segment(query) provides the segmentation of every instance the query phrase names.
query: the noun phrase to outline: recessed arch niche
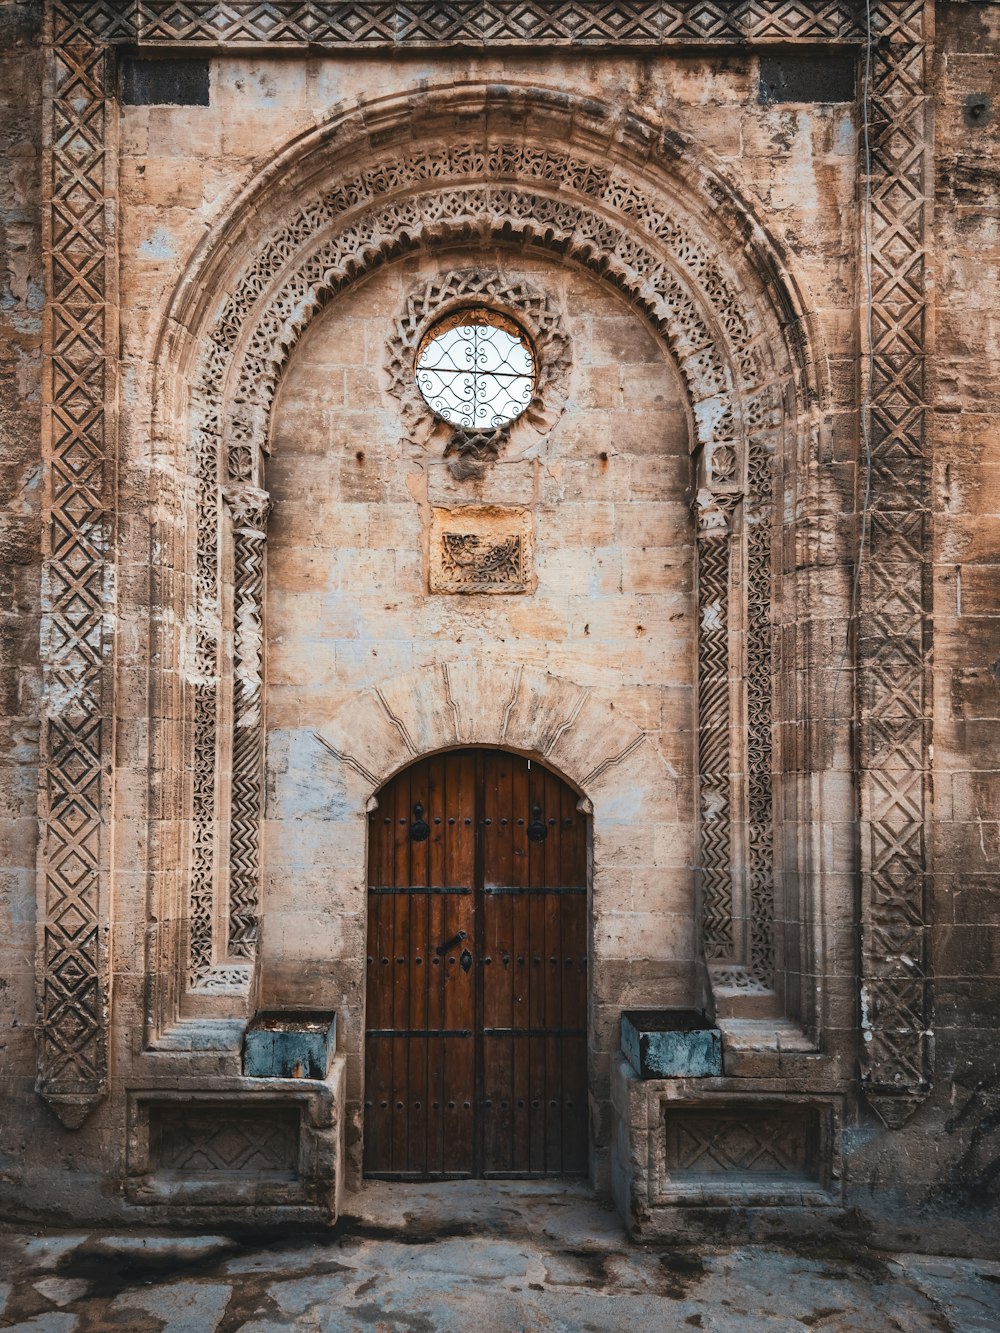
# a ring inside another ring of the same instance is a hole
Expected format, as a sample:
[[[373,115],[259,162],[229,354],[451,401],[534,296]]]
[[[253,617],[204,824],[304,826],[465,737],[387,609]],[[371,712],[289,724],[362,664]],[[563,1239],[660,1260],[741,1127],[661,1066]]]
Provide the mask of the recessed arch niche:
[[[448,727],[420,740],[409,713],[389,707],[417,753],[453,740],[454,707],[461,713],[461,733],[472,745],[496,742],[496,705],[489,685],[448,702],[440,662],[456,681],[469,666],[527,669],[574,683],[559,726],[586,754],[589,710],[577,716],[579,700],[596,694],[644,740],[641,752],[615,765],[595,807],[591,1044],[594,1087],[605,1087],[619,1017],[613,996],[630,989],[635,1004],[693,1004],[700,993],[696,964],[697,793],[695,779],[697,636],[690,413],[682,378],[662,340],[618,289],[582,267],[546,253],[495,246],[489,251],[441,250],[383,265],[320,311],[290,354],[274,404],[263,478],[270,500],[266,610],[266,815],[262,848],[262,1002],[269,1008],[338,1008],[358,1098],[364,977],[365,845],[356,820],[366,797],[347,794],[348,772],[320,739],[333,717],[351,718],[369,686],[388,699],[396,679],[420,681],[413,705]],[[415,297],[435,288],[446,303],[474,257],[498,276],[498,289],[532,294],[558,322],[563,411],[544,425],[511,435],[481,477],[454,477],[448,431],[425,438],[412,432],[394,391],[395,325]],[[500,597],[427,595],[434,516],[468,509],[530,516],[533,527],[532,592]],[[543,757],[538,741],[508,725],[506,739],[535,760]],[[363,765],[373,743],[360,736],[346,747]],[[583,791],[597,761],[572,773]]]

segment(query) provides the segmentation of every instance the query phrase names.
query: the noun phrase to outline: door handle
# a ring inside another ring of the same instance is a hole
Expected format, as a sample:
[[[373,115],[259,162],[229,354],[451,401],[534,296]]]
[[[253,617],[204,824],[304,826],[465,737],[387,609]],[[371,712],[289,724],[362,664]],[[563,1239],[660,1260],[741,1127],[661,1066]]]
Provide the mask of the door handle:
[[[467,933],[463,930],[461,930],[447,942],[438,946],[434,952],[439,956],[443,956],[449,949],[462,942],[467,938]]]

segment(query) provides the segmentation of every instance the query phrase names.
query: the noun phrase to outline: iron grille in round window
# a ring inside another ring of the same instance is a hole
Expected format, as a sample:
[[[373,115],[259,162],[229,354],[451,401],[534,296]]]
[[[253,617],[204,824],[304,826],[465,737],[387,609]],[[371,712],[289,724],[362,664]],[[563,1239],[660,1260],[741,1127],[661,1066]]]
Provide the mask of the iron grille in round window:
[[[531,403],[535,381],[535,357],[526,332],[512,319],[486,307],[457,310],[435,323],[421,341],[416,362],[416,385],[433,412],[455,426],[473,430],[491,430],[508,424],[520,416]]]

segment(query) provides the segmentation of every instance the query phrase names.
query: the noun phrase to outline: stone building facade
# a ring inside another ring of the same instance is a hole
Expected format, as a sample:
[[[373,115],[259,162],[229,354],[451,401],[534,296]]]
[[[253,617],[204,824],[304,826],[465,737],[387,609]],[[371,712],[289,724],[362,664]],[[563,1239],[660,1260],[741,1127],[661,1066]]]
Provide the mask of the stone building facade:
[[[4,176],[1,407],[5,442],[2,1033],[4,1209],[22,1216],[166,1222],[333,1219],[362,1180],[379,1127],[373,1042],[408,1026],[373,1022],[380,961],[413,1000],[417,965],[466,968],[475,1044],[467,1174],[489,1170],[490,1036],[517,1042],[518,1024],[489,1027],[488,924],[434,946],[445,919],[408,905],[435,886],[453,809],[432,773],[522,771],[560,807],[509,804],[514,871],[497,879],[482,853],[502,779],[469,778],[478,821],[464,891],[483,913],[492,893],[584,894],[586,940],[571,965],[582,979],[586,1170],[640,1235],[859,1225],[885,1239],[968,1248],[990,1243],[1000,1172],[997,966],[1000,955],[997,224],[1000,6],[947,0],[559,3],[470,0],[123,3],[7,0],[1,6]],[[512,420],[455,422],[421,394],[417,362],[444,325],[512,330],[532,359],[530,390]],[[641,1078],[619,1049],[623,1011],[698,1010],[721,1039],[721,1073]],[[337,1015],[337,1055],[303,1078],[247,1065],[246,1027],[263,1013],[276,1028]],[[376,846],[391,809],[411,947],[378,937]],[[410,1024],[424,1083],[409,1086],[402,1142],[429,1135],[434,1042],[449,1025],[425,1008]],[[538,1173],[529,1111],[553,1090],[519,1087],[517,1044],[506,1057],[512,1143],[524,1110],[525,1174]],[[580,830],[586,871],[523,870],[559,826]],[[556,913],[535,962],[562,966]],[[533,1041],[563,1041],[562,1030],[532,1018]]]

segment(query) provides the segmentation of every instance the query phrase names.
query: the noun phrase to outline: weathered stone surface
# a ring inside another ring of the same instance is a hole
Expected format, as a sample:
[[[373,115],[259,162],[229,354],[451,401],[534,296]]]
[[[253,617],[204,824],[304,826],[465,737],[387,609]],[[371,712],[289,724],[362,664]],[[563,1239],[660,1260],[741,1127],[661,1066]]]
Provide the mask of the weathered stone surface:
[[[632,1010],[621,1013],[621,1049],[635,1073],[641,1078],[718,1076],[722,1074],[721,1033],[711,1025],[705,1014],[690,1010],[673,1010],[639,1011]]]
[[[592,817],[590,1071],[594,1182],[643,1194],[642,1136],[657,1132],[613,1081],[621,1009],[708,1004],[724,1030],[724,1097],[839,1108],[817,1173],[893,1238],[914,1219],[956,1247],[994,1224],[996,1193],[1000,660],[997,288],[1000,16],[994,4],[875,1],[870,59],[859,5],[770,1],[736,11],[692,4],[594,6],[589,20],[527,4],[502,20],[463,0],[387,33],[374,5],[307,4],[278,20],[257,6],[111,6],[0,2],[0,429],[5,445],[0,543],[0,1052],[0,1185],[7,1210],[121,1219],[146,1215],[123,1188],[135,1142],[128,1097],[237,1090],[243,1023],[264,1005],[337,1011],[345,1056],[336,1118],[357,1185],[363,1054],[367,814],[384,782],[426,752],[466,745],[513,747],[565,775]],[[534,401],[509,429],[469,441],[433,417],[412,383],[414,350],[434,318],[475,299],[516,314],[539,358]],[[316,1128],[313,1179],[343,1183]],[[843,100],[860,49],[859,100]]]
[[[259,1014],[249,1025],[244,1037],[243,1072],[248,1077],[295,1077],[324,1078],[329,1074],[331,1062],[336,1050],[336,1014],[329,1022],[311,1015],[302,1015]]]
[[[279,1329],[360,1333],[371,1327],[453,1330],[476,1328],[633,1329],[682,1328],[773,1333],[818,1327],[877,1333],[896,1322],[914,1333],[995,1330],[1000,1313],[997,1261],[882,1252],[860,1243],[856,1235],[818,1226],[793,1247],[688,1235],[673,1242],[630,1244],[615,1213],[597,1204],[580,1185],[518,1182],[452,1182],[446,1186],[368,1185],[334,1242],[321,1234],[234,1235],[186,1253],[159,1233],[144,1231],[130,1238],[99,1233],[79,1237],[64,1256],[66,1277],[41,1282],[77,1283],[85,1289],[65,1311],[53,1310],[31,1284],[39,1271],[23,1253],[20,1235],[5,1238],[4,1264],[13,1292],[3,1314],[17,1328],[129,1327],[130,1333],[187,1332],[277,1333]]]

